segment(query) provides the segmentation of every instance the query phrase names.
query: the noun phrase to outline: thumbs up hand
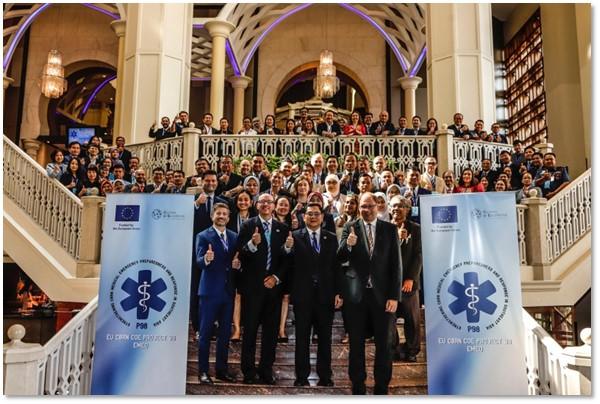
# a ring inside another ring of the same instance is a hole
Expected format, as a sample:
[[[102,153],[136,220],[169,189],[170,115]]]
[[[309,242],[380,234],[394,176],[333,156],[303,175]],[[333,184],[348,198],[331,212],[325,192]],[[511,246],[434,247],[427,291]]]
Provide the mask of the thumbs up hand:
[[[213,252],[211,244],[209,244],[208,247],[208,249],[204,257],[206,264],[209,265],[214,259],[214,252]]]
[[[238,259],[239,252],[236,252],[236,253],[232,261],[232,267],[233,269],[238,270],[241,268],[241,262],[239,258]]]
[[[404,227],[404,223],[402,223],[400,228],[399,229],[399,238],[402,240],[404,240],[408,238],[408,232],[406,228]]]
[[[357,244],[357,241],[358,239],[355,233],[354,227],[350,227],[350,233],[347,238],[347,240],[346,242],[348,246],[353,247]]]
[[[294,244],[294,240],[292,234],[292,232],[290,231],[287,238],[286,237],[285,247],[289,249],[291,249],[292,248]]]
[[[254,245],[257,246],[261,243],[262,239],[258,227],[256,227],[255,230],[254,234],[252,236],[251,240]]]

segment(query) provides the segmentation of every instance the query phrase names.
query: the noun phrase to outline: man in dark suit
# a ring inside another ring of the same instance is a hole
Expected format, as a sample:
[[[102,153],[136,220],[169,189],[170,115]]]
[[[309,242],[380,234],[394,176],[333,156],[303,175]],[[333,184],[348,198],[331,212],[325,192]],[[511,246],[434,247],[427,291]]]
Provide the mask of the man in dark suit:
[[[356,154],[352,153],[347,153],[344,158],[344,172],[337,174],[340,179],[340,192],[345,195],[349,193],[358,193],[358,182],[360,175],[358,168],[358,160]]]
[[[408,184],[400,189],[400,195],[411,200],[412,206],[410,218],[413,222],[420,223],[420,197],[423,195],[430,195],[432,192],[424,188],[419,185],[421,176],[421,173],[418,167],[413,167],[409,172]]]
[[[317,127],[317,132],[319,135],[328,137],[332,138],[341,134],[342,132],[340,125],[334,121],[334,112],[329,110],[325,113],[324,122],[320,123]]]
[[[494,184],[499,174],[496,170],[491,170],[491,160],[485,157],[482,161],[482,168],[477,174],[476,178],[481,182],[482,178],[486,177],[488,181],[488,185],[485,191],[492,191],[494,188]]]
[[[170,126],[171,126],[170,119],[165,116],[161,118],[161,127],[158,129],[155,121],[149,131],[148,136],[156,140],[160,140],[176,136],[175,130],[171,131]]]
[[[389,114],[386,110],[379,113],[379,121],[374,123],[375,130],[374,131],[374,135],[379,136],[384,136],[393,135],[395,131],[394,125],[389,121]]]
[[[454,137],[462,138],[466,140],[471,139],[471,133],[467,125],[463,123],[463,115],[458,112],[454,114],[453,119],[454,123],[452,125],[448,126],[448,130],[452,131]]]
[[[241,303],[242,313],[242,324],[244,328],[244,336],[242,341],[241,368],[244,375],[244,383],[248,384],[263,383],[271,385],[275,384],[272,367],[275,360],[277,337],[279,327],[282,296],[282,283],[285,272],[285,258],[283,246],[289,231],[286,225],[273,220],[274,199],[271,194],[261,194],[258,199],[257,205],[259,216],[249,219],[243,223],[239,235],[240,255],[243,269],[239,278],[238,288],[242,297]],[[255,355],[258,326],[262,324],[261,349],[261,356],[258,369],[255,368]]]
[[[129,163],[131,159],[132,155],[130,151],[126,149],[125,148],[125,138],[122,136],[118,136],[115,141],[119,153],[119,157],[118,158],[122,161],[126,171],[129,171]]]
[[[255,153],[252,157],[252,169],[251,174],[258,178],[260,183],[259,192],[263,192],[269,190],[271,186],[269,175],[266,165],[266,161],[265,156],[259,153]]]
[[[153,183],[146,186],[144,192],[151,193],[165,193],[167,188],[167,184],[164,180],[164,169],[161,167],[156,167],[152,170],[153,178]]]
[[[222,193],[230,190],[242,184],[243,180],[241,176],[233,171],[233,160],[230,155],[226,155],[221,157],[220,162],[220,171],[218,175],[218,185],[215,193],[220,196]]]
[[[338,250],[338,258],[341,263],[347,263],[345,275],[346,289],[343,296],[350,342],[349,371],[353,394],[366,394],[365,381],[366,377],[365,362],[365,339],[368,322],[372,322],[376,349],[374,367],[375,388],[373,394],[387,394],[392,372],[392,356],[391,337],[395,321],[395,314],[400,296],[400,282],[402,270],[396,228],[393,224],[377,219],[377,204],[373,194],[368,192],[361,195],[359,203],[360,218],[345,225]]]
[[[296,336],[295,359],[295,367],[296,375],[295,386],[309,386],[308,378],[310,371],[309,349],[311,325],[314,324],[318,340],[317,362],[318,386],[333,386],[331,364],[331,341],[334,310],[343,304],[340,294],[341,282],[341,269],[336,256],[338,243],[335,234],[322,228],[324,214],[320,205],[316,203],[309,203],[304,214],[305,228],[296,231],[288,236],[284,250],[291,256],[290,265],[291,302],[294,308]]]
[[[237,244],[237,236],[233,231],[226,229],[230,212],[227,204],[217,203],[214,207],[212,215],[213,225],[207,229],[198,234],[195,241],[196,263],[202,270],[198,291],[199,301],[199,336],[198,349],[199,381],[204,384],[214,384],[209,374],[209,350],[215,320],[221,325],[218,330],[216,356],[216,379],[231,382],[235,381],[235,376],[228,373],[228,352],[235,292],[232,270],[240,270],[241,264],[236,250]]]
[[[406,130],[404,134],[411,136],[424,135],[427,133],[420,127],[421,123],[421,119],[420,116],[416,115],[412,117],[412,123],[413,127]]]
[[[393,223],[396,225],[400,242],[400,248],[403,272],[402,283],[402,298],[397,313],[404,318],[404,332],[406,343],[401,347],[399,343],[399,337],[397,331],[394,352],[394,358],[403,359],[409,362],[416,362],[416,357],[420,351],[421,333],[421,320],[419,295],[420,285],[420,277],[422,270],[421,234],[419,225],[408,220],[411,208],[410,201],[397,195],[390,202]]]

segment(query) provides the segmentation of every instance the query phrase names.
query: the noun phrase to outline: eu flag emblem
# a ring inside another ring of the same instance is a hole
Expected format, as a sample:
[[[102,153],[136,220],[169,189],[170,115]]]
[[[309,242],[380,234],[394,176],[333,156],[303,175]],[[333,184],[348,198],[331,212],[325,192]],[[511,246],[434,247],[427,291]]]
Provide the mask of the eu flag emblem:
[[[139,205],[116,205],[115,221],[135,222],[139,221],[139,217],[140,207]]]
[[[432,221],[434,224],[437,223],[443,224],[448,223],[458,223],[457,206],[439,206],[437,207],[432,207]]]

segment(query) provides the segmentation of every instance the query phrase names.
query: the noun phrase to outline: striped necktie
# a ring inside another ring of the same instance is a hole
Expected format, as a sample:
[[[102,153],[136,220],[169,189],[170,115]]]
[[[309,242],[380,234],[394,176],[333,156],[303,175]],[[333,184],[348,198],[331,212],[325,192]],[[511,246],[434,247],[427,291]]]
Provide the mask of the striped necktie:
[[[269,223],[269,222],[264,221],[266,222],[263,222],[264,233],[267,243],[267,255],[266,270],[269,272],[271,268],[271,262],[272,258],[271,253],[271,245],[270,247],[271,240],[271,235]]]

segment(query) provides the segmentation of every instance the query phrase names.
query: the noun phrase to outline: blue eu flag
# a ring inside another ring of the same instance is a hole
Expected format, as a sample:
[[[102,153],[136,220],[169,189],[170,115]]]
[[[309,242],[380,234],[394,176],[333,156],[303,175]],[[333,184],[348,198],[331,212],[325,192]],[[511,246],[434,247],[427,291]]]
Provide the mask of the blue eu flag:
[[[443,224],[448,223],[458,223],[457,206],[439,206],[437,207],[432,207],[432,221],[434,224],[437,223]]]
[[[139,205],[116,205],[115,221],[135,222],[139,221],[139,217],[140,207]]]

